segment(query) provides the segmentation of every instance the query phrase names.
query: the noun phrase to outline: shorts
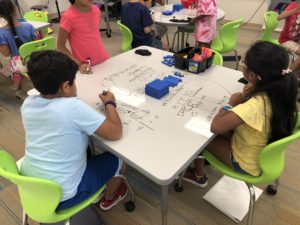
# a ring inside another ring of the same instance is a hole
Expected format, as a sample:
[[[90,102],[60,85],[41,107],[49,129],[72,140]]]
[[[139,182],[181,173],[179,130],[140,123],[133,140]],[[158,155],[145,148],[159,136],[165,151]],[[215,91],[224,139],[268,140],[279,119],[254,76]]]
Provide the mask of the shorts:
[[[298,50],[299,52],[300,46],[297,42],[290,40],[291,41],[287,41],[281,44],[281,46],[282,46],[287,49],[294,53],[296,53]]]
[[[161,37],[160,38],[164,36],[167,32],[167,27],[165,25],[159,24],[154,24],[153,29],[155,33],[156,38],[157,37]]]
[[[155,48],[163,50],[163,45],[162,41],[155,38],[153,38],[153,40],[150,46]]]
[[[240,167],[238,162],[235,160],[233,155],[231,151],[231,161],[233,170],[236,172],[247,175],[251,175],[249,173],[245,171]]]
[[[59,204],[56,210],[60,210],[70,208],[80,203],[87,199],[95,193],[114,176],[118,176],[122,165],[122,160],[121,160],[109,152],[105,152],[105,153],[93,156],[87,159],[87,166],[80,183],[77,189],[75,196],[70,199],[64,201]]]

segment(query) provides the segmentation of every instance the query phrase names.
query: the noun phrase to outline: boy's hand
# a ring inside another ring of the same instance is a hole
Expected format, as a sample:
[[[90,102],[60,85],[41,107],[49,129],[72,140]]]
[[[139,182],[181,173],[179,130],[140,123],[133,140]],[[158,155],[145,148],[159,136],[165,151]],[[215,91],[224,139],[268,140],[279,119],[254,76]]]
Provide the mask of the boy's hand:
[[[106,101],[115,101],[115,97],[114,97],[113,93],[112,93],[109,91],[107,91],[107,92],[99,94],[99,97],[104,104]]]
[[[92,71],[88,64],[84,63],[83,63],[79,65],[79,69],[80,73],[84,74],[88,74],[92,73]]]
[[[240,104],[244,102],[245,100],[243,93],[239,92],[237,93],[232,94],[228,103],[230,105],[233,107]]]

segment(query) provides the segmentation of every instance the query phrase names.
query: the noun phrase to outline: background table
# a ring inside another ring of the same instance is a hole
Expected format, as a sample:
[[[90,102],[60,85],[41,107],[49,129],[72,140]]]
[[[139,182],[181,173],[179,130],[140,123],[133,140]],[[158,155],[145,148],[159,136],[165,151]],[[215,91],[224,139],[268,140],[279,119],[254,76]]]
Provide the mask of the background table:
[[[169,94],[159,100],[155,99],[144,94],[145,84],[157,78],[161,79],[179,70],[167,66],[161,63],[162,57],[171,53],[148,47],[142,45],[141,49],[147,49],[152,52],[152,56],[141,56],[134,53],[136,49],[125,52],[93,67],[93,74],[89,75],[78,74],[76,80],[78,96],[82,100],[101,113],[104,113],[103,106],[97,95],[105,88],[110,89],[115,95],[117,103],[117,108],[123,124],[123,136],[121,140],[115,141],[109,141],[96,137],[97,142],[104,148],[123,159],[124,161],[161,186],[162,194],[161,203],[163,224],[167,224],[167,206],[168,186],[193,160],[205,147],[214,136],[210,131],[211,120],[220,108],[225,104],[232,93],[242,89],[243,85],[236,81],[243,75],[238,71],[214,65],[203,73],[195,75],[185,72],[181,82],[177,87],[171,88]]]
[[[166,10],[172,11],[173,6],[174,5],[170,4],[169,5],[157,6],[151,8],[152,11],[153,9],[155,23],[162,24],[168,26],[176,26],[178,29],[178,36],[181,32],[181,40],[180,49],[184,49],[184,30],[180,28],[182,28],[188,26],[192,26],[187,22],[171,22],[170,19],[174,19],[172,18],[187,20],[188,17],[192,18],[196,16],[196,9],[183,9],[178,12],[173,13],[172,15],[168,16],[163,15],[162,12]],[[221,9],[218,8],[217,15],[217,21],[223,20],[225,16],[225,12]],[[178,37],[178,44],[179,42],[179,36]],[[176,45],[179,46],[179,45],[180,44]]]
[[[51,24],[47,22],[39,22],[29,21],[25,21],[31,24],[36,30],[41,30],[45,28],[50,27]],[[5,19],[1,18],[0,19],[0,27],[2,27],[6,25],[7,23]]]

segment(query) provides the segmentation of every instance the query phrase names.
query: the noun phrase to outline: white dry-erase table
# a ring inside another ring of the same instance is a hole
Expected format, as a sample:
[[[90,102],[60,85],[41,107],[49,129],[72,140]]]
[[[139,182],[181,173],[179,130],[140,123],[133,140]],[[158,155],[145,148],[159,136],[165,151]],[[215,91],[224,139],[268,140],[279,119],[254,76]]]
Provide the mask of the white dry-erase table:
[[[181,20],[179,19],[187,20],[188,17],[192,18],[196,16],[196,9],[187,9],[185,8],[177,12],[176,12],[169,16],[163,15],[162,12],[167,10],[172,12],[173,6],[172,4],[166,4],[168,5],[159,6],[155,6],[150,9],[154,12],[154,19],[155,23],[162,24],[168,26],[174,26],[178,27],[179,34],[180,32],[181,34],[181,44],[180,48],[182,49],[184,46],[184,33],[180,28],[190,25],[188,22],[173,22],[169,20],[175,18]],[[223,20],[225,16],[225,11],[219,8],[218,7],[217,14],[217,21],[219,21]]]
[[[36,30],[42,30],[42,29],[50,27],[50,23],[46,22],[41,22],[29,21],[25,21],[31,24]],[[0,19],[0,27],[2,27],[6,25],[7,23],[7,21],[5,19],[1,18]]]
[[[214,136],[210,131],[210,125],[213,117],[223,105],[227,103],[231,94],[242,90],[243,85],[237,81],[242,77],[242,72],[222,67],[213,65],[203,73],[196,75],[167,66],[161,63],[163,56],[170,55],[171,53],[141,45],[140,49],[147,49],[153,54],[149,56],[141,56],[134,53],[136,49],[131,50],[111,58],[104,62],[92,67],[93,74],[87,75],[78,73],[76,80],[78,97],[99,112],[104,113],[103,106],[98,96],[102,89],[108,89],[115,94],[117,109],[123,124],[123,137],[117,141],[109,141],[96,137],[96,141],[104,148],[122,159],[131,166],[161,186],[161,202],[162,224],[167,225],[168,197],[168,187],[206,146]],[[174,75],[175,70],[183,73],[182,81],[175,87],[170,87],[170,92],[159,100],[149,96],[145,95],[144,89],[146,84],[155,79],[162,79],[169,75]]]

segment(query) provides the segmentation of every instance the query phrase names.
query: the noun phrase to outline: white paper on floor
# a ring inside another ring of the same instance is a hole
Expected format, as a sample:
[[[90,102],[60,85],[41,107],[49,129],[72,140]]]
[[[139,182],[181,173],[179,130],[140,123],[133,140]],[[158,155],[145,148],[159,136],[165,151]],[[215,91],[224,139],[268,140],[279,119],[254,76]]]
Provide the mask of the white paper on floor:
[[[231,178],[227,176],[223,176],[203,197],[203,198],[232,219],[237,223],[241,222],[248,212],[249,208],[250,196],[247,186],[244,182]],[[261,188],[254,187],[255,192],[256,200],[260,197],[263,191]]]

